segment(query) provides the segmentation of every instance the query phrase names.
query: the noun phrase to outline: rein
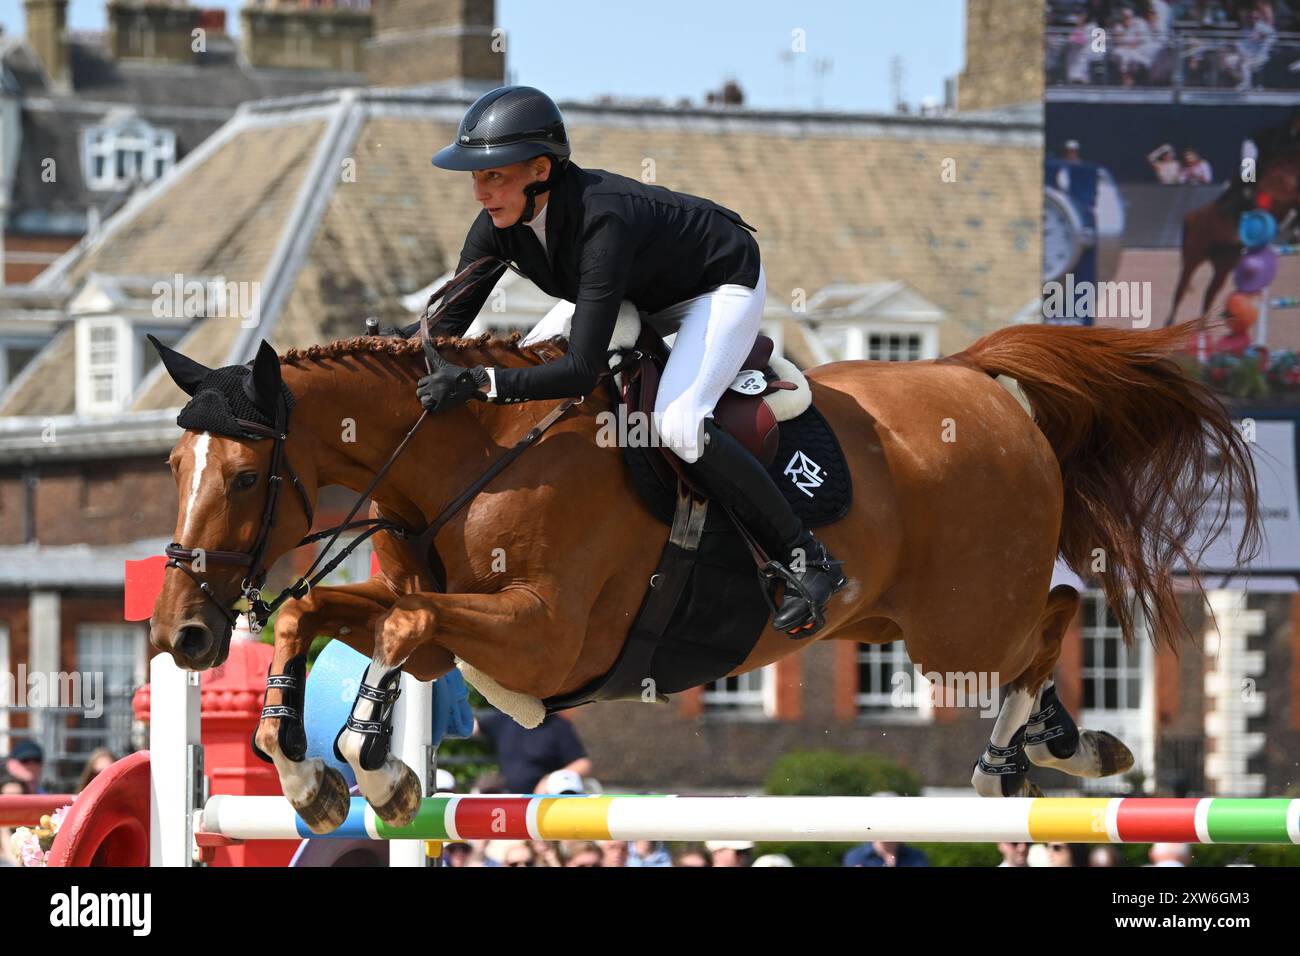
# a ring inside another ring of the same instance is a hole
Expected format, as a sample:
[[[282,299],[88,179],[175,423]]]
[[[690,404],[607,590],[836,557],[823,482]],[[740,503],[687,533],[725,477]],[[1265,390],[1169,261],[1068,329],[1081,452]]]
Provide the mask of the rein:
[[[291,551],[329,537],[306,572],[268,604],[260,595],[268,570],[261,564],[275,519],[283,466],[302,501],[309,531],[315,515],[306,492],[284,453],[288,413],[283,399],[278,403],[275,429],[239,419],[240,428],[273,440],[267,501],[255,546],[249,552],[211,551],[186,548],[173,541],[165,550],[169,560],[166,567],[177,567],[190,577],[209,601],[216,604],[233,628],[237,617],[218,599],[211,587],[188,566],[202,554],[206,560],[249,567],[250,571],[241,584],[241,595],[249,602],[248,619],[251,632],[259,633],[271,615],[288,600],[302,599],[363,542],[378,532],[387,531],[404,540],[414,539],[417,553],[428,555],[438,532],[499,473],[510,465],[583,398],[564,399],[479,475],[436,516],[423,531],[417,532],[383,517],[352,520],[415,436],[430,414],[426,408],[356,500],[344,520],[337,526],[304,536]],[[420,337],[428,373],[448,365],[433,345],[429,324],[486,278],[498,278],[505,268],[520,272],[507,261],[490,256],[476,260],[432,293],[420,319]],[[346,530],[366,529],[323,566],[316,570]],[[630,359],[599,375],[606,379],[625,368]],[[486,263],[495,263],[491,269],[477,277],[470,275]],[[441,297],[442,302],[435,311],[432,304]]]

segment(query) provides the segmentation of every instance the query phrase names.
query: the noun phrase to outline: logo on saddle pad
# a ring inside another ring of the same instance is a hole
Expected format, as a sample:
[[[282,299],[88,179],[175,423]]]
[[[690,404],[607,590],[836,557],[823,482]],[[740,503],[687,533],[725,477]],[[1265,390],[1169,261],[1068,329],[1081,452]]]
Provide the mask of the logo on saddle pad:
[[[820,487],[824,482],[824,473],[821,467],[801,451],[796,451],[784,468],[783,474],[790,479],[795,486],[810,498],[814,497],[813,490]]]

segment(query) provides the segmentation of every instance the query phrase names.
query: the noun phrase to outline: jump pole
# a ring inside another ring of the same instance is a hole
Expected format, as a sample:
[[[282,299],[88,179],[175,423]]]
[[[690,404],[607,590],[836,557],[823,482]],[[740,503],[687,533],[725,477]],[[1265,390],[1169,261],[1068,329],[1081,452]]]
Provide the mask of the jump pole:
[[[704,839],[791,842],[826,841],[994,842],[999,841],[1127,843],[1171,842],[1202,843],[1300,844],[1300,799],[1019,798],[763,797],[597,796],[441,796],[425,799],[414,823],[396,831],[379,822],[364,802],[356,798],[347,823],[332,836],[353,838],[454,840],[459,839],[628,840],[698,841]],[[218,796],[210,798],[201,817],[204,830],[242,839],[283,839],[304,834],[305,828],[283,798]]]

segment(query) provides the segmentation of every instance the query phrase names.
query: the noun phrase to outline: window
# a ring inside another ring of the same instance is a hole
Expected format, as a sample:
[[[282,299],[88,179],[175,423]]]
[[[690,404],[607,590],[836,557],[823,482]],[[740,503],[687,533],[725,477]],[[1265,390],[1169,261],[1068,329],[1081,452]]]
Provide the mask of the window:
[[[1130,649],[1124,643],[1117,619],[1100,592],[1089,592],[1083,596],[1083,671],[1084,707],[1088,709],[1116,711],[1135,710],[1141,706],[1142,668],[1139,647]]]
[[[94,326],[89,329],[89,343],[87,371],[90,385],[90,399],[93,404],[110,404],[116,401],[118,375],[116,329],[112,326]]]
[[[1088,591],[1081,594],[1082,684],[1083,707],[1077,718],[1079,725],[1114,734],[1131,749],[1135,758],[1135,772],[1145,779],[1147,788],[1152,785],[1159,770],[1156,761],[1154,698],[1152,678],[1154,664],[1148,626],[1140,612],[1135,606],[1135,641],[1131,649],[1125,645],[1115,614],[1100,591]],[[1077,785],[1086,793],[1121,793],[1134,787],[1134,777],[1109,777],[1077,781]]]
[[[41,346],[35,343],[21,342],[8,343],[0,342],[0,391],[9,386],[40,351]]]
[[[859,644],[857,656],[858,690],[855,701],[859,713],[875,714],[897,713],[915,716],[919,710],[918,699],[928,694],[928,687],[917,686],[918,679],[903,641],[895,641],[887,644]]]
[[[171,130],[159,129],[134,116],[100,126],[87,128],[83,134],[83,162],[87,183],[92,190],[118,190],[135,183],[149,183],[165,174],[176,161],[175,135]]]
[[[68,733],[68,757],[86,756],[97,747],[107,747],[120,756],[131,752],[133,720],[132,700],[135,689],[143,683],[146,652],[146,635],[139,625],[109,624],[84,624],[77,627],[77,669],[84,681],[102,676],[102,713],[96,717],[81,715]]]
[[[917,333],[873,333],[868,335],[867,359],[879,361],[915,361],[921,359],[923,354],[923,336]]]
[[[771,666],[751,671],[741,675],[722,678],[704,686],[702,701],[706,713],[739,715],[764,716],[769,713],[769,689],[775,686],[769,678]]]

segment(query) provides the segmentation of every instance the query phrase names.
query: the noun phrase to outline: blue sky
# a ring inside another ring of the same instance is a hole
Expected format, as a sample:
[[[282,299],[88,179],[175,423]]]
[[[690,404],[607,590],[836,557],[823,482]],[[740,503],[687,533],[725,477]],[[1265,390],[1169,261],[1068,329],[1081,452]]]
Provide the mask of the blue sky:
[[[507,31],[509,79],[543,88],[558,98],[586,98],[603,93],[627,96],[689,97],[698,104],[706,90],[719,88],[726,77],[734,77],[745,91],[749,105],[768,108],[821,108],[873,112],[891,110],[890,61],[897,55],[904,63],[903,97],[914,106],[928,96],[942,101],[943,79],[961,70],[965,0],[737,0],[655,0],[651,3],[611,3],[607,0],[497,0],[497,22]],[[104,29],[105,0],[71,0],[69,18],[72,29]],[[0,0],[0,21],[8,34],[25,32],[21,0]],[[807,51],[782,61],[796,27],[805,31]],[[232,30],[237,30],[239,3],[200,2],[196,5],[225,7]],[[829,61],[830,67],[818,84],[814,68],[817,61]]]

